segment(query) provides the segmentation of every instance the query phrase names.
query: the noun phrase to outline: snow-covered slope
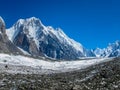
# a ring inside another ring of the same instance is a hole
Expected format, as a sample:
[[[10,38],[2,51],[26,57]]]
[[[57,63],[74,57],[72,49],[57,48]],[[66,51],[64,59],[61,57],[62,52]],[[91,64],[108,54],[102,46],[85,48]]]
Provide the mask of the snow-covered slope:
[[[115,43],[109,44],[107,48],[102,49],[98,48],[94,50],[95,55],[98,57],[120,57],[120,41],[116,41]]]
[[[94,53],[96,56],[97,57],[102,57],[103,53],[104,55],[105,49],[96,48],[94,51]]]
[[[39,68],[39,70],[43,70],[48,69],[46,70],[51,70],[64,71],[62,72],[76,70],[85,68],[91,65],[97,64],[102,62],[106,62],[110,60],[112,60],[112,58],[105,58],[93,59],[87,60],[67,61],[48,61],[35,59],[23,56],[18,55],[18,56],[11,55],[5,54],[0,54],[0,64],[4,64],[9,66],[8,67],[11,65],[20,66],[29,66],[35,68]]]
[[[110,45],[106,48],[105,52],[106,56],[111,57],[115,57],[115,56],[119,57],[120,55],[120,41],[116,41],[115,43],[109,44]]]
[[[94,55],[91,51],[87,50],[79,43],[68,37],[60,28],[54,29],[53,27],[49,26],[44,26],[41,21],[37,18],[33,17],[26,19],[21,19],[16,22],[11,28],[7,30],[7,34],[10,40],[16,45],[24,50],[28,52],[32,55],[41,55],[50,57],[58,59],[76,59],[80,57],[90,56],[94,56]]]

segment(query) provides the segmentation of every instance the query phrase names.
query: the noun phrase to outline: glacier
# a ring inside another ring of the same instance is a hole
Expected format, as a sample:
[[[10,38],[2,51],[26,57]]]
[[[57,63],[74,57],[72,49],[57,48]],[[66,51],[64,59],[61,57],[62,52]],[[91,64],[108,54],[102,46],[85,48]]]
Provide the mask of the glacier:
[[[83,60],[67,61],[51,61],[49,60],[47,61],[43,59],[35,59],[30,57],[20,56],[22,55],[18,55],[14,56],[16,55],[1,54],[0,55],[0,64],[4,65],[8,65],[8,69],[10,65],[17,66],[15,67],[19,66],[26,67],[24,66],[29,67],[31,67],[37,69],[39,69],[39,71],[43,70],[47,70],[50,71],[48,70],[59,72],[66,72],[76,70],[83,69],[92,65],[98,64],[99,63],[106,62],[114,59],[112,58],[101,58],[87,59],[89,60],[85,59]]]

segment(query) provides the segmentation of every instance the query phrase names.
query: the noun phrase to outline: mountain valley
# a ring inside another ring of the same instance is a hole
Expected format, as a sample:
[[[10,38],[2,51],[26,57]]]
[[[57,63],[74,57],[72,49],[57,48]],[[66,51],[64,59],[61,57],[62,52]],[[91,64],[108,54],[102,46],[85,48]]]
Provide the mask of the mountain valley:
[[[19,19],[11,28],[7,29],[6,28],[4,20],[0,16],[0,90],[119,90],[120,86],[120,42],[118,39],[115,43],[109,44],[107,48],[102,49],[98,48],[91,50],[86,49],[83,45],[78,42],[77,42],[70,38],[59,28],[55,29],[51,26],[44,26],[41,21],[41,20],[35,17],[33,17],[25,19]]]

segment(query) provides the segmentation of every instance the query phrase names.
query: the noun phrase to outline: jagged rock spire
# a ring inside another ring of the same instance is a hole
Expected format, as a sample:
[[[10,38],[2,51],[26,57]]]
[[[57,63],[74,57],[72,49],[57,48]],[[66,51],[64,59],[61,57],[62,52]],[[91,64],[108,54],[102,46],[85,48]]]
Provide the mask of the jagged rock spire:
[[[5,23],[1,16],[0,17],[0,33],[6,34],[5,33]]]

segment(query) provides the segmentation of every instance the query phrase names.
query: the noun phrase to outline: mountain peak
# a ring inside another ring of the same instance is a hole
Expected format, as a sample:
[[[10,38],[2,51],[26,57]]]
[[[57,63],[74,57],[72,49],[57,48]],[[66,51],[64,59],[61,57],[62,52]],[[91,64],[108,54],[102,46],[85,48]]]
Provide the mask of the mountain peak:
[[[29,17],[31,18],[24,19],[20,19],[14,24],[18,26],[19,24],[19,26],[23,25],[32,26],[43,26],[44,28],[44,26],[39,18],[33,17]]]
[[[33,16],[34,17],[27,18],[28,20],[32,20],[32,21],[36,20],[40,20],[40,19]]]
[[[26,21],[23,19],[19,19],[17,22],[17,23],[22,24]]]
[[[59,28],[55,29],[51,26],[44,26],[39,18],[33,17],[25,19],[19,19],[16,24],[14,24],[11,28],[7,30],[7,35],[8,35],[10,40],[17,46],[23,49],[33,55],[39,55],[40,52],[46,56],[59,59],[74,59],[88,55],[88,54],[85,53],[89,52],[79,43],[70,38],[64,33],[62,29]]]
[[[118,54],[120,51],[120,42],[118,39],[115,43],[109,44],[107,48],[102,49],[98,48],[94,50],[88,50],[83,47],[80,43],[75,41],[67,36],[63,31],[62,29],[58,28],[55,29],[51,26],[44,26],[39,18],[33,17],[25,19],[19,19],[16,24],[14,24],[11,28],[7,30],[7,34],[10,40],[17,46],[21,48],[26,51],[32,55],[42,55],[58,59],[76,59],[80,57],[94,57],[92,56],[101,57],[105,57],[118,56]],[[4,22],[2,18],[1,17],[1,22]]]
[[[107,47],[107,48],[102,49],[98,48],[95,49],[94,52],[97,57],[102,57],[100,56],[105,57],[114,57],[118,56],[116,57],[120,56],[120,41],[118,39],[117,41],[113,43],[109,43]]]

